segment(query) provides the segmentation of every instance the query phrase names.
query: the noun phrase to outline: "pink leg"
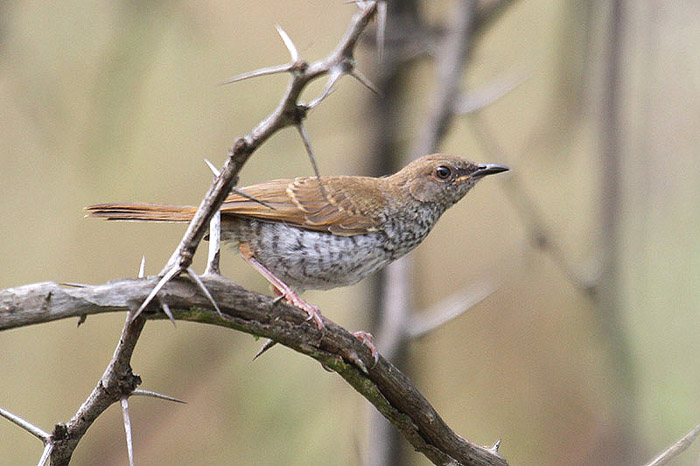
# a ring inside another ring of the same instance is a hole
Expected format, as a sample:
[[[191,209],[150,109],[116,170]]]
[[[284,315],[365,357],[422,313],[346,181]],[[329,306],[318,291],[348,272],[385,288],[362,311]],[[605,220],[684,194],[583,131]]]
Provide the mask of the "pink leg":
[[[378,360],[379,356],[376,347],[374,346],[373,339],[374,339],[373,335],[367,332],[363,331],[357,331],[352,334],[361,341],[364,345],[368,347],[371,352],[372,357],[374,358],[375,364]]]
[[[324,325],[321,319],[320,309],[316,306],[310,304],[305,301],[293,290],[281,280],[277,277],[261,263],[253,255],[248,244],[244,243],[239,243],[239,250],[242,257],[260,273],[288,303],[304,311],[309,315],[309,319],[313,319],[319,330],[323,329]]]

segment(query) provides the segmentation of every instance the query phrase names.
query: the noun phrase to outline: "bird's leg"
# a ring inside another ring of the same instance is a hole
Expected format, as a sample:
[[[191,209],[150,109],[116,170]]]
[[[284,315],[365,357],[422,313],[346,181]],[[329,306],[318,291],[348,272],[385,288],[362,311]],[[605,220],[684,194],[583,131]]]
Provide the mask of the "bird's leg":
[[[364,345],[368,347],[371,352],[372,358],[373,356],[376,365],[378,361],[379,356],[376,348],[374,344],[374,338],[372,334],[364,331],[357,331],[351,333],[361,341]]]
[[[304,311],[309,315],[309,319],[313,319],[319,330],[323,330],[324,326],[321,317],[320,310],[317,306],[309,304],[305,301],[293,290],[256,259],[247,243],[239,243],[239,250],[243,259],[256,269],[284,298],[290,304]]]

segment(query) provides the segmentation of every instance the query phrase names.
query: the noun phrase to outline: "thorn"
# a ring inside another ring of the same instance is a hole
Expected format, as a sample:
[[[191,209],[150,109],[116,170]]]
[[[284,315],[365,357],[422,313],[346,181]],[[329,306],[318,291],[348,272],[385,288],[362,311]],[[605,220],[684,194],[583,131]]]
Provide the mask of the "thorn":
[[[326,190],[322,183],[321,178],[313,151],[311,145],[311,144],[302,121],[300,121],[296,126],[301,137],[303,141],[315,174],[317,178],[321,192],[324,197],[329,197]]]
[[[163,311],[168,317],[172,323],[175,328],[176,326],[176,322],[173,314],[168,304],[159,300],[160,302],[161,307]]]
[[[45,466],[49,464],[50,457],[54,446],[53,442],[48,442],[46,444],[41,457],[38,463],[38,466]]]
[[[218,305],[209,291],[204,284],[199,276],[195,273],[191,267],[187,267],[186,271],[198,287],[204,294],[222,318],[226,318],[220,309]]]
[[[357,69],[353,68],[349,73],[364,86],[377,95],[381,97],[381,93],[375,85]]]
[[[81,314],[78,319],[77,326],[78,327],[79,327],[85,322],[87,318],[87,314]]]
[[[133,447],[132,435],[130,418],[129,411],[128,401],[128,397],[125,396],[121,398],[121,402],[124,426],[126,437],[127,448],[130,466],[134,466]]]
[[[255,360],[264,353],[270,349],[278,343],[273,340],[269,339],[268,339],[261,348],[255,355],[252,360]]]
[[[348,359],[352,361],[365,375],[369,375],[368,369],[356,352],[352,351],[348,354]]]
[[[338,80],[342,77],[343,73],[342,67],[336,66],[330,71],[330,75],[325,87],[321,94],[307,105],[307,109],[310,110],[317,106],[320,103],[327,97],[335,91],[335,87],[334,87]]]
[[[209,227],[209,242],[207,264],[205,274],[216,275],[220,275],[220,262],[221,236],[221,216],[220,209],[217,209],[215,213],[212,216]],[[214,175],[215,179],[220,176],[220,172],[209,160],[204,159],[205,163],[207,164]]]
[[[173,267],[163,276],[134,314],[133,314],[129,320],[132,322],[140,315],[155,297],[160,290],[172,279],[182,271],[178,267]]]
[[[298,62],[299,58],[299,54],[297,49],[293,42],[289,36],[279,25],[275,25],[276,28],[291,56],[292,63]]]
[[[232,192],[241,196],[247,199],[257,203],[266,207],[273,210],[276,210],[272,205],[264,201],[260,200],[253,196],[247,193],[241,189],[236,187],[235,187],[231,189],[231,193]]]
[[[220,174],[220,172],[209,160],[205,158],[204,161],[208,166],[214,175],[214,176],[218,177]]]
[[[59,283],[59,285],[68,287],[77,288],[84,288],[88,285],[77,283]]]
[[[286,64],[282,65],[279,65],[263,68],[247,73],[242,74],[229,79],[221,83],[220,85],[224,85],[242,81],[248,79],[256,77],[275,74],[287,72],[293,68],[293,64]]]
[[[501,441],[501,439],[499,439],[492,447],[488,448],[488,450],[497,455],[498,455],[498,451],[500,447]]]
[[[145,261],[146,263],[145,255],[143,255],[141,261],[137,278],[142,279],[146,278],[145,277]]]
[[[136,389],[131,393],[131,396],[139,396],[150,397],[164,400],[183,404],[187,404],[187,402],[179,399],[148,390]]]
[[[51,435],[41,429],[18,416],[0,407],[0,416],[2,416],[46,443],[50,441]]]
[[[221,215],[220,210],[217,210],[213,215],[210,221],[209,230],[209,242],[207,262],[205,273],[205,275],[220,275],[220,260],[221,238]]]
[[[272,300],[272,304],[273,306],[278,304],[285,299],[285,296],[283,295],[279,295]]]
[[[387,2],[384,0],[379,0],[377,3],[377,25],[376,36],[378,55],[378,61],[382,62],[384,53],[385,35],[386,31],[387,17]]]

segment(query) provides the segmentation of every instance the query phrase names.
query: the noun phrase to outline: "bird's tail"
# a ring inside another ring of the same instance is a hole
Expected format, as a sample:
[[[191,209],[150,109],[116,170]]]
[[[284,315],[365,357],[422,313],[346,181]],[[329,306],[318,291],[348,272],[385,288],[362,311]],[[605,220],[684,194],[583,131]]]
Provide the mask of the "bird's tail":
[[[188,222],[193,218],[196,208],[191,206],[182,206],[144,203],[109,203],[89,206],[84,209],[90,212],[85,216],[90,217],[104,218],[108,220],[123,221],[177,222]]]

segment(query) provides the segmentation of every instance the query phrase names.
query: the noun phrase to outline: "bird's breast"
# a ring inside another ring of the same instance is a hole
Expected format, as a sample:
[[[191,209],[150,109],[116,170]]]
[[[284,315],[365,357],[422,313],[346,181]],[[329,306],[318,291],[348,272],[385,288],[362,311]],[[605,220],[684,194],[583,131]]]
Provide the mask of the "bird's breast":
[[[383,247],[387,237],[382,231],[352,236],[340,236],[329,233],[306,230],[281,223],[242,218],[235,221],[235,227],[231,228],[232,223],[224,226],[222,237],[225,241],[243,242],[248,244],[257,259],[280,279],[298,291],[309,289],[329,289],[356,283],[385,265],[392,260],[392,254]]]

